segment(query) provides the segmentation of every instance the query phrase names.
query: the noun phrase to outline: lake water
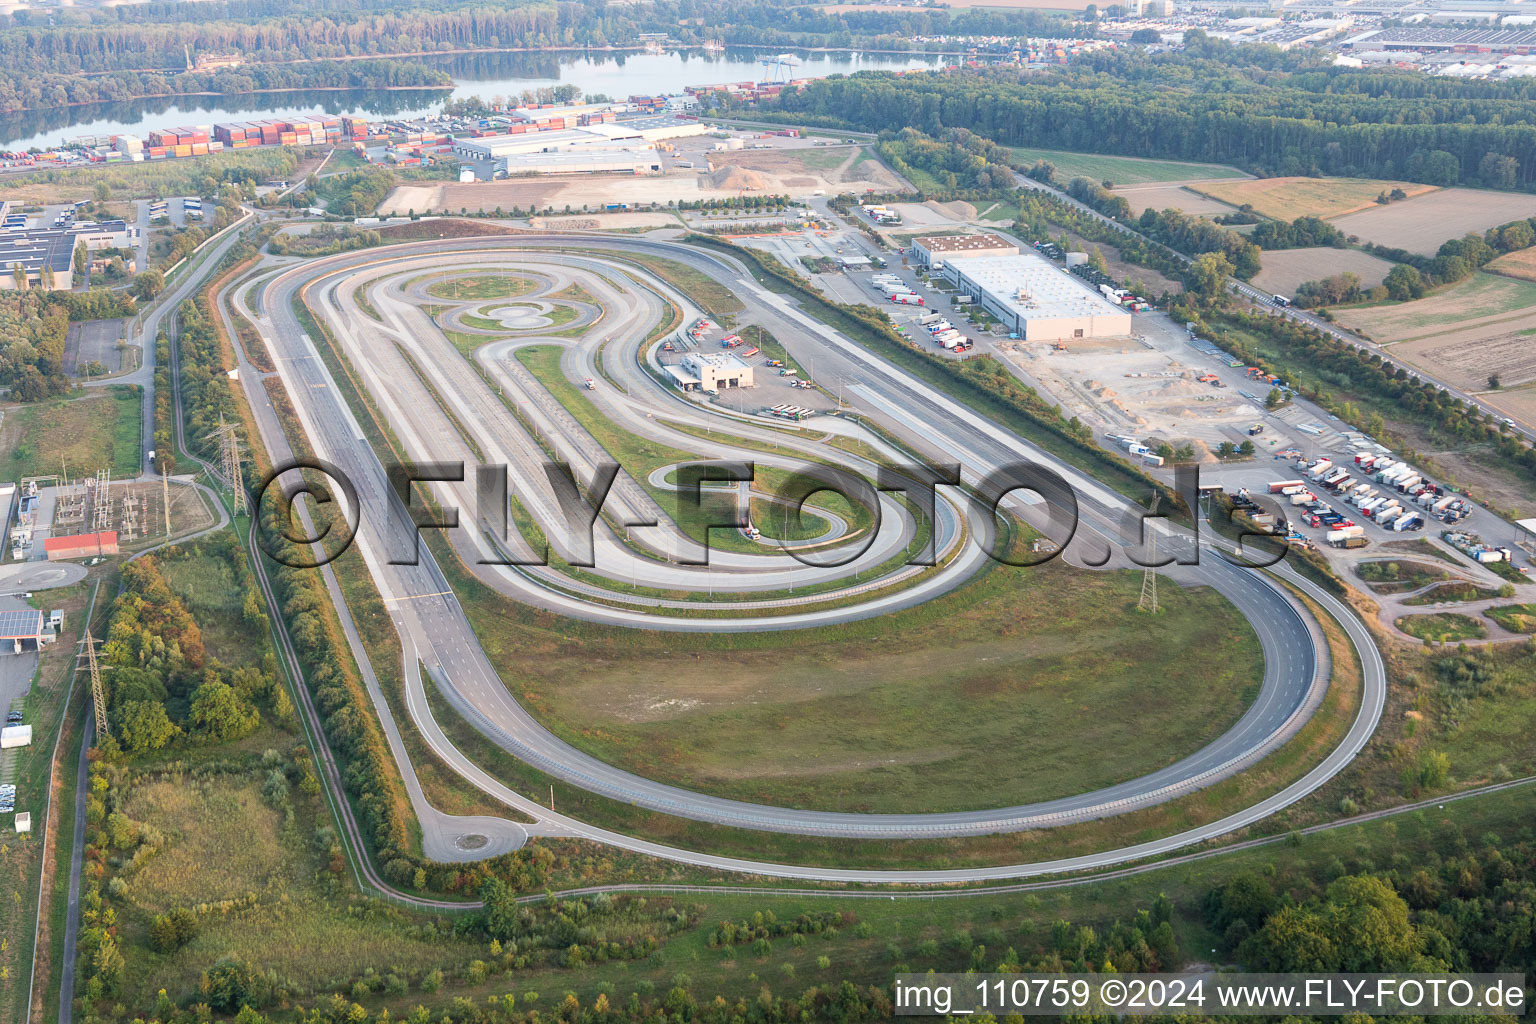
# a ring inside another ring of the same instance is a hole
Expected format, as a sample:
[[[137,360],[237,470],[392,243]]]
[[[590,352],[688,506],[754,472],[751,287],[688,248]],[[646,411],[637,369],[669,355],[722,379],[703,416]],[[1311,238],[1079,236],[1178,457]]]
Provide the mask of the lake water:
[[[319,112],[381,119],[420,116],[437,112],[448,98],[512,97],[526,89],[570,83],[590,93],[606,93],[614,98],[681,92],[686,86],[769,79],[774,72],[758,62],[774,52],[731,48],[716,54],[693,51],[588,55],[581,51],[460,55],[422,60],[449,73],[457,84],[452,90],[347,91],[149,99],[0,116],[0,147],[17,150],[58,145],[84,135],[134,134],[142,137],[152,129],[238,118],[295,116]],[[947,59],[934,54],[801,53],[790,77],[814,77],[865,70],[895,70],[937,67]]]

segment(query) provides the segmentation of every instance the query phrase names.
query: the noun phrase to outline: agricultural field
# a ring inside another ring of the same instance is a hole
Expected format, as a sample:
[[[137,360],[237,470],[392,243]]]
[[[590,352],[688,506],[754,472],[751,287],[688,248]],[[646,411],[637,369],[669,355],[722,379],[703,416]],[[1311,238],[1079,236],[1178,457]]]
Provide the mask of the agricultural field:
[[[1472,232],[1480,234],[1487,229],[1524,217],[1536,216],[1536,197],[1528,194],[1458,188],[1430,190],[1425,186],[1402,186],[1412,198],[1382,206],[1368,205],[1356,212],[1333,214],[1335,226],[1349,235],[1356,236],[1363,241],[1424,254],[1433,254],[1444,241]]]
[[[1291,296],[1300,284],[1347,272],[1357,274],[1363,287],[1368,288],[1381,284],[1393,266],[1391,262],[1358,250],[1323,247],[1308,248],[1264,251],[1261,257],[1261,270],[1252,280],[1253,285],[1267,292]]]
[[[1461,282],[1419,300],[1395,305],[1344,308],[1334,315],[1345,327],[1360,331],[1379,343],[1391,345],[1393,356],[1418,365],[1458,386],[1478,390],[1485,388],[1490,374],[1497,374],[1504,387],[1536,379],[1536,351],[1530,331],[1536,324],[1536,283],[1479,272]]]
[[[1327,218],[1342,217],[1356,211],[1377,209],[1375,200],[1380,193],[1399,187],[1410,197],[1434,190],[1432,186],[1403,182],[1353,178],[1278,177],[1229,182],[1201,183],[1190,187],[1207,196],[1235,206],[1250,205],[1261,215],[1288,222],[1300,216]],[[1400,202],[1389,207],[1394,211],[1405,204]],[[1340,229],[1353,231],[1340,223]]]
[[[1524,280],[1536,281],[1536,246],[1502,255],[1484,266],[1484,270]]]
[[[640,775],[744,800],[849,811],[933,811],[1008,805],[1069,795],[1133,777],[1191,752],[1226,729],[1256,694],[1262,659],[1250,626],[1215,592],[1173,589],[1157,630],[1139,628],[1132,613],[1140,580],[1134,574],[1085,572],[1052,566],[1015,571],[999,568],[957,593],[893,617],[796,634],[794,643],[753,634],[719,635],[700,651],[680,650],[678,637],[626,633],[574,641],[505,623],[479,632],[510,689],[540,720],[569,742]],[[1151,677],[1133,667],[1153,663],[1167,666]],[[1006,756],[977,757],[977,751],[1008,751]]]
[[[4,406],[0,425],[0,480],[14,481],[24,477],[67,472],[72,478],[92,475],[101,469],[110,469],[116,478],[137,476],[140,466],[142,397],[135,386],[123,385],[89,389],[74,396],[63,396],[32,404]]]
[[[1090,178],[1097,182],[1111,181],[1117,186],[1157,182],[1182,182],[1206,179],[1247,178],[1245,173],[1231,166],[1050,150],[1025,147],[1008,147],[1018,161],[1029,165],[1043,159],[1055,166],[1058,178],[1065,179],[1081,176]]]
[[[1186,214],[1213,218],[1236,211],[1235,207],[1201,194],[1185,185],[1175,184],[1149,184],[1118,187],[1113,190],[1115,194],[1124,197],[1138,217],[1146,209],[1164,210],[1173,209]]]

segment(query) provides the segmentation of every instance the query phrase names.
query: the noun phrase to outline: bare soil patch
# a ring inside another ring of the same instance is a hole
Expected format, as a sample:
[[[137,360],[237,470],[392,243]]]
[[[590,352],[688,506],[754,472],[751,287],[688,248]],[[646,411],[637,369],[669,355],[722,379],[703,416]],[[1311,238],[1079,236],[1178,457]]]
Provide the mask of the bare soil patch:
[[[1356,273],[1365,288],[1381,284],[1393,266],[1391,262],[1358,250],[1322,247],[1264,251],[1261,261],[1261,270],[1252,280],[1253,285],[1268,292],[1291,295],[1301,283],[1347,272]]]
[[[1438,190],[1384,206],[1371,205],[1348,215],[1337,215],[1333,222],[1340,230],[1370,243],[1432,255],[1444,241],[1472,232],[1480,233],[1491,227],[1536,214],[1536,197],[1526,194],[1457,188]]]
[[[1151,184],[1117,187],[1113,191],[1127,200],[1136,215],[1149,208],[1157,210],[1174,209],[1186,214],[1213,217],[1235,212],[1236,207],[1197,192],[1181,183],[1155,183]]]

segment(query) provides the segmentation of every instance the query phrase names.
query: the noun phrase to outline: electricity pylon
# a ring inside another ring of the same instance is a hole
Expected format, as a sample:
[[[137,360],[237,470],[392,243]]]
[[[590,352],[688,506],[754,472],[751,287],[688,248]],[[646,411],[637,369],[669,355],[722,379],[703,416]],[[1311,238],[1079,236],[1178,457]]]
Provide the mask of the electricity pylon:
[[[235,516],[248,512],[241,468],[243,460],[243,444],[238,435],[238,428],[236,424],[226,423],[221,413],[219,426],[207,436],[217,439],[220,449],[221,471],[232,489],[231,512]]]
[[[100,669],[96,656],[96,645],[100,642],[95,639],[87,628],[85,636],[81,642],[89,671],[96,732],[96,741],[98,745],[109,733],[106,712],[106,702]]]

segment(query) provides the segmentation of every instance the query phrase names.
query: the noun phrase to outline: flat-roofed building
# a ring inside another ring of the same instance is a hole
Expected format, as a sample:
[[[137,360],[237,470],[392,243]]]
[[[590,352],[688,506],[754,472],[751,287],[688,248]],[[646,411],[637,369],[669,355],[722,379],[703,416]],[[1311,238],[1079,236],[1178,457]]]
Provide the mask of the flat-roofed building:
[[[43,645],[45,633],[43,615],[39,609],[22,609],[0,610],[0,651],[9,650],[18,654],[25,650],[38,650]]]
[[[958,259],[947,263],[945,273],[961,292],[976,295],[984,308],[1025,341],[1053,341],[1093,337],[1122,337],[1131,334],[1132,313],[1112,302],[1081,279],[1031,251],[1007,256]]]
[[[680,365],[684,375],[698,382],[693,386],[705,391],[754,386],[754,368],[735,355],[728,353],[700,353],[694,352],[683,355]]]
[[[950,260],[964,258],[979,258],[1015,255],[1020,251],[1017,245],[994,233],[971,234],[916,237],[913,242],[914,252],[923,266],[931,266],[936,263],[946,263]]]
[[[102,531],[104,532],[65,536],[50,537],[44,540],[44,550],[48,561],[118,554],[118,535],[116,531]]]

